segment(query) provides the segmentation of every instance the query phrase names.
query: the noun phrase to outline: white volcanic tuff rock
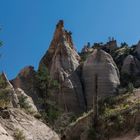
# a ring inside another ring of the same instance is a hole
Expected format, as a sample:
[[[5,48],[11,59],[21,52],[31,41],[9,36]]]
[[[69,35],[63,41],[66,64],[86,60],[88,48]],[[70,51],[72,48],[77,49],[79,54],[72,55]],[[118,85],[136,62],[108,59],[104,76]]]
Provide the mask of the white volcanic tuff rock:
[[[66,47],[69,47],[71,48],[74,55],[75,55],[74,58],[75,56],[78,61],[80,58],[76,51],[75,50],[72,40],[71,33],[65,30],[64,28],[64,24],[62,20],[60,20],[57,25],[56,28],[55,33],[54,31],[54,35],[49,48],[48,50],[41,60],[40,63],[39,67],[43,65],[48,66],[46,67],[50,70],[52,60],[54,56],[57,51],[56,50],[61,47],[65,50],[64,52],[63,50],[64,55],[66,51],[66,53],[67,53],[67,49]],[[65,47],[63,46],[67,46]]]
[[[31,111],[34,113],[38,113],[38,111],[35,105],[34,104],[34,103],[31,97],[28,96],[22,89],[18,88],[15,90],[15,91],[18,97],[18,98],[25,97],[26,97],[26,101],[27,103],[30,107]]]
[[[63,21],[59,21],[56,28],[53,39],[48,50],[41,60],[40,63],[39,67],[46,66],[49,70],[53,77],[57,72],[62,71],[63,73],[65,72],[68,73],[74,72],[77,67],[78,67],[79,63],[80,57],[77,53],[73,45],[72,38],[69,32],[64,29]],[[65,71],[63,72],[62,69],[63,69]]]
[[[1,118],[0,119],[0,123],[10,135],[13,136],[15,132],[16,131],[18,130],[23,132],[23,136],[24,135],[26,140],[60,140],[58,135],[52,130],[50,128],[40,121],[31,116],[26,114],[18,109],[11,109],[9,110],[10,118],[5,119]],[[11,139],[0,139],[1,140],[13,140]]]
[[[119,77],[119,72],[117,67],[115,63],[110,55],[104,51],[99,49],[100,50],[95,49],[94,51],[85,62],[83,68],[83,76],[85,92],[86,97],[87,101],[87,105],[88,109],[91,109],[93,106],[93,97],[95,97],[97,93],[98,98],[104,97],[109,95],[113,95],[114,92],[116,92],[116,89],[119,84],[120,84]]]
[[[1,90],[7,90],[8,91],[9,99],[10,97],[10,101],[9,108],[10,106],[15,107],[19,107],[19,103],[18,105],[19,101],[15,92],[14,88],[11,83],[10,83],[8,79],[4,73],[2,73],[2,75],[1,75],[3,80],[5,81],[6,85],[7,86],[3,89],[0,89]]]
[[[10,105],[9,103],[8,107],[13,107],[18,108],[20,107],[19,103],[19,99],[21,96],[26,97],[26,101],[31,108],[30,108],[33,114],[34,113],[38,113],[38,111],[31,97],[26,94],[23,90],[19,88],[15,89],[14,88],[7,78],[5,74],[3,72],[2,77],[3,79],[6,83],[6,87],[3,89],[1,90],[8,90],[9,95],[8,93],[10,100]]]
[[[138,59],[131,55],[128,55],[124,60],[123,65],[121,71],[123,73],[132,74],[136,75],[136,74],[140,73],[140,61]]]
[[[14,140],[7,132],[0,124],[0,140]]]
[[[62,76],[63,73],[63,76],[65,77],[59,77],[61,78],[58,80],[63,82],[72,72],[74,72],[79,65],[79,63],[76,57],[78,55],[75,50],[71,49],[68,43],[64,41],[65,42],[61,42],[63,43],[59,45],[61,46],[58,46],[54,55],[52,59],[52,63],[50,68],[50,72],[51,76],[55,78],[56,77],[57,77],[59,73],[62,73],[61,76]]]
[[[38,95],[38,91],[36,87],[37,86],[36,83],[36,70],[35,72],[34,67],[30,66],[27,66],[23,68],[19,73],[16,78],[10,81],[15,89],[19,88],[23,90],[24,90],[24,91],[27,95],[27,96],[31,97],[34,103],[37,107],[37,108],[41,107],[39,105],[38,97],[39,99]]]
[[[12,104],[15,103],[15,105],[18,105],[18,101],[18,97],[22,95],[27,97],[27,100],[32,109],[37,112],[37,110],[33,103],[32,99],[24,93],[24,91],[20,89],[17,89],[15,90],[6,77],[5,74],[2,74],[3,81],[4,79],[6,83],[6,88],[2,89],[5,90],[7,90],[7,88],[9,92],[10,90],[9,97],[11,97],[11,105],[13,105],[13,106],[8,106],[11,108],[4,109],[0,109],[0,140],[13,140],[13,138],[12,138],[17,130],[21,132],[22,132],[26,139],[27,140],[60,140],[58,135],[52,130],[42,122],[36,119],[32,116],[27,114],[18,108],[14,108],[12,107],[17,107]],[[16,102],[13,101],[17,100]],[[13,96],[14,95],[16,96]]]
[[[60,87],[59,91],[56,92],[58,93],[53,93],[54,99],[62,109],[64,109],[68,111],[72,111],[77,112],[81,110],[84,110],[85,104],[83,95],[82,86],[80,82],[80,80],[76,71],[79,65],[80,56],[77,53],[73,45],[72,38],[70,32],[66,31],[64,28],[63,21],[59,21],[56,28],[53,39],[47,52],[41,60],[40,63],[39,68],[46,66],[48,69],[52,78],[56,80],[60,83]]]

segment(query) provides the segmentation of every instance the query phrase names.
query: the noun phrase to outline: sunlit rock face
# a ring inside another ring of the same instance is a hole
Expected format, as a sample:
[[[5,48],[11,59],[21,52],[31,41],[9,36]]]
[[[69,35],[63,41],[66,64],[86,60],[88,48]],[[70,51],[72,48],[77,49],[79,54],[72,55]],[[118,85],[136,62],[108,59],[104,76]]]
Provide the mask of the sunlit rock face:
[[[7,132],[0,124],[0,140],[14,140]]]
[[[50,70],[51,69],[52,61],[52,60],[54,57],[55,56],[59,54],[59,55],[63,55],[64,56],[60,59],[66,58],[67,59],[63,62],[69,61],[67,62],[69,63],[65,66],[66,63],[62,63],[64,64],[62,66],[68,70],[68,65],[72,70],[76,70],[74,69],[78,67],[76,66],[79,65],[78,61],[80,58],[75,49],[74,46],[71,35],[71,32],[68,32],[68,31],[64,29],[64,24],[62,20],[60,20],[56,26],[56,31],[55,29],[54,35],[49,48],[45,55],[43,57],[40,62],[40,66],[43,65],[47,66]],[[75,62],[70,65],[69,65],[72,60]],[[69,57],[69,60],[66,60],[68,59]],[[73,65],[72,67],[70,66]]]
[[[11,138],[15,136],[13,135],[19,131],[24,136],[26,140],[60,140],[58,135],[50,128],[42,122],[36,119],[32,116],[28,114],[25,114],[22,110],[18,109],[10,108],[12,109],[7,110],[7,112],[9,115],[9,117],[5,119],[6,118],[0,117],[0,139],[1,140],[14,140]],[[0,115],[1,115],[4,110],[2,111],[0,111]],[[1,128],[2,125],[3,128]],[[21,136],[20,134],[19,138]]]
[[[39,69],[43,67],[46,67],[49,71],[50,74],[52,78],[58,81],[60,85],[60,87],[58,91],[54,91],[58,93],[53,93],[53,98],[59,107],[65,110],[65,111],[80,112],[85,109],[85,104],[83,96],[82,86],[78,75],[77,73],[77,69],[79,65],[79,63],[80,57],[76,51],[72,40],[71,33],[71,32],[66,31],[64,28],[64,24],[62,20],[60,20],[56,27],[56,28],[53,39],[52,40],[50,46],[48,50],[41,60],[40,62]]]
[[[3,86],[2,88],[0,84],[0,93],[2,98],[3,96],[3,101],[1,97],[0,108],[0,140],[5,140],[24,139],[20,137],[22,136],[23,137],[24,136],[26,140],[60,140],[58,135],[50,128],[40,120],[37,119],[33,116],[38,114],[38,111],[31,97],[27,96],[25,92],[21,89],[17,88],[16,90],[9,81],[4,73],[3,72],[0,76],[3,81]],[[30,114],[27,109],[28,108],[25,109],[24,107],[24,109],[20,106],[21,104],[28,105],[30,110]],[[1,94],[6,94],[6,96],[5,96]],[[24,99],[26,99],[26,104],[24,100]],[[21,98],[19,97],[22,97],[22,100],[20,100]],[[4,104],[6,105],[2,105],[2,103]]]
[[[119,84],[120,84],[119,77],[119,72],[117,67],[115,63],[110,55],[104,51],[99,49],[95,49],[93,53],[91,55],[85,62],[83,68],[83,77],[85,92],[87,103],[87,108],[90,109],[93,107],[93,98],[97,95],[98,98],[104,97],[109,95],[113,95],[113,93],[115,93]]]

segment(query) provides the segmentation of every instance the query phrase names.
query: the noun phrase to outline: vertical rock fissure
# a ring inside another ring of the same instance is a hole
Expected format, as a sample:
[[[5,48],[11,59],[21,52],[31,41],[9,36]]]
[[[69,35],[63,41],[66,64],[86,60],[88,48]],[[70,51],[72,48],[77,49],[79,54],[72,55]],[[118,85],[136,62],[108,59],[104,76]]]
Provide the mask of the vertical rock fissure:
[[[93,96],[93,101],[94,115],[94,124],[98,123],[97,122],[98,116],[98,77],[96,73],[95,75],[95,79],[94,77],[95,86],[94,84],[95,88],[94,87],[95,91],[93,92],[95,92],[95,96]]]

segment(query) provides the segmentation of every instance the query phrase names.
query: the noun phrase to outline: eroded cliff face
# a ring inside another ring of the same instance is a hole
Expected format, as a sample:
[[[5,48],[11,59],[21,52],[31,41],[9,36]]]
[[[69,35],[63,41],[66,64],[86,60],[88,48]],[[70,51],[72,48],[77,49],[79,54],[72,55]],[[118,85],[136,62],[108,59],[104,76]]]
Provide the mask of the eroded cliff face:
[[[38,113],[37,109],[34,103],[33,102],[32,98],[27,95],[26,94],[23,90],[18,88],[16,89],[14,88],[7,78],[5,74],[1,74],[3,75],[0,75],[1,79],[0,86],[0,140],[15,140],[19,139],[24,140],[22,139],[29,140],[60,140],[58,135],[51,129],[45,124],[42,121],[35,118],[34,115]],[[27,107],[28,104],[28,109]]]
[[[75,70],[77,66],[78,65],[79,65],[78,61],[80,58],[75,49],[74,46],[71,35],[71,32],[68,32],[68,31],[64,29],[64,24],[63,20],[60,20],[56,26],[56,27],[53,38],[51,42],[50,46],[48,50],[41,60],[40,63],[39,67],[41,67],[43,65],[47,66],[48,69],[51,69],[52,61],[53,57],[59,54],[60,56],[61,54],[64,55],[66,57],[70,55],[69,53],[68,55],[68,51],[70,51],[72,56],[71,56],[73,59],[72,60],[70,59],[68,64],[70,64],[70,60],[71,62],[74,58],[75,63],[75,66],[74,66],[70,69]],[[59,51],[61,50],[62,52],[60,53]],[[66,68],[67,70],[67,67]]]
[[[135,69],[134,73],[139,75],[139,67],[138,69],[139,61],[139,45],[136,46],[135,50],[133,55],[127,55],[130,53],[131,49],[124,47],[118,49],[116,40],[112,40],[102,45],[97,43],[93,48],[89,44],[82,49],[82,54],[81,59],[76,50],[72,41],[71,32],[64,30],[64,23],[61,19],[56,26],[56,29],[52,40],[48,50],[41,60],[39,64],[39,70],[43,69],[50,73],[45,75],[54,80],[58,81],[58,88],[46,90],[47,95],[45,99],[47,102],[48,106],[43,106],[42,108],[46,111],[45,114],[48,118],[49,103],[59,109],[60,113],[59,117],[54,121],[54,124],[49,123],[55,128],[55,130],[59,129],[58,133],[64,130],[64,135],[62,135],[62,139],[66,139],[71,140],[75,137],[81,140],[90,140],[87,138],[89,127],[93,127],[93,121],[94,111],[90,111],[86,116],[81,117],[73,123],[68,126],[72,119],[73,115],[83,113],[88,110],[92,109],[94,110],[95,98],[98,100],[114,95],[117,91],[118,87],[120,84],[119,75],[119,71],[113,59],[114,58],[120,61],[116,64],[120,64],[121,73],[125,71],[126,72],[131,75],[131,65],[135,65],[132,67]],[[36,77],[38,73],[34,69],[30,66],[23,68],[15,79],[11,81],[12,85],[10,83],[7,78],[6,80],[12,89],[15,96],[17,97],[12,97],[10,106],[13,109],[0,110],[0,115],[4,113],[8,114],[8,118],[0,118],[0,123],[5,130],[12,136],[14,135],[14,130],[17,128],[24,132],[27,139],[54,140],[59,140],[58,135],[44,124],[30,115],[22,111],[19,105],[18,97],[22,96],[26,97],[30,105],[35,112],[38,113],[38,95],[44,93],[39,91]],[[17,99],[15,103],[16,106],[13,105],[13,99]],[[100,129],[106,131],[106,128]],[[80,61],[83,56],[84,60]],[[116,104],[112,107],[117,107]],[[106,124],[106,121],[101,124]],[[127,103],[126,99],[124,103]],[[119,108],[125,105],[123,104]],[[111,55],[114,56],[112,59]],[[86,57],[84,56],[86,53]],[[133,98],[133,102],[135,101]],[[114,127],[110,127],[111,129]]]
[[[39,99],[37,87],[36,72],[34,69],[35,68],[31,66],[27,66],[23,68],[16,77],[16,78],[10,81],[14,88],[17,89],[18,89],[18,88],[23,90],[23,92],[24,92],[31,98],[32,98],[33,101],[37,108],[39,108],[39,106],[38,99]]]
[[[4,133],[2,138],[6,138],[1,140],[13,140],[12,137],[14,138],[21,137],[21,135],[19,136],[18,135],[17,133],[21,133],[25,139],[26,140],[60,140],[58,135],[46,125],[40,121],[34,118],[33,116],[29,115],[22,111],[23,110],[12,108],[14,109],[11,109],[0,111],[0,117],[1,116],[0,120],[0,123],[2,126],[7,132],[7,138]],[[4,118],[6,117],[2,116],[1,115],[4,111],[8,114],[8,117]],[[1,137],[1,135],[0,134],[0,139]],[[2,131],[4,131],[3,129]]]
[[[35,84],[36,78],[35,80],[36,70],[35,72],[34,67],[30,66],[27,66],[23,68],[18,74],[16,78],[10,81],[14,87],[15,88],[20,88],[24,90],[24,91],[29,93],[29,94],[34,91],[35,86],[36,82]]]
[[[95,49],[91,55],[87,59],[84,63],[83,70],[83,76],[85,92],[87,103],[87,108],[90,109],[92,108],[94,103],[93,104],[94,98],[96,96],[100,99],[102,96],[103,98],[107,96],[112,95],[117,92],[117,87],[118,87],[120,83],[119,78],[119,72],[117,67],[115,63],[110,55],[104,51],[100,49]]]
[[[50,75],[53,79],[57,80],[60,85],[59,90],[52,93],[52,96],[54,96],[56,104],[62,109],[65,111],[72,112],[79,112],[84,111],[85,107],[85,103],[83,95],[82,85],[81,84],[80,79],[77,73],[77,69],[79,65],[80,56],[77,53],[74,47],[71,35],[71,33],[65,30],[63,21],[62,20],[57,24],[53,39],[48,50],[41,60],[40,62],[39,69],[41,69],[41,67],[47,67],[47,68],[49,71]]]
[[[18,98],[22,96],[26,97],[31,107],[34,112],[38,113],[38,109],[37,104],[39,94],[44,94],[38,90],[39,86],[37,80],[38,72],[43,69],[50,73],[45,75],[51,77],[49,80],[55,80],[59,83],[58,88],[50,89],[46,89],[47,96],[43,96],[47,102],[48,106],[44,106],[45,114],[49,113],[49,106],[51,104],[60,110],[59,115],[55,121],[54,119],[54,123],[49,122],[54,128],[59,133],[63,132],[71,122],[73,115],[79,114],[94,108],[94,100],[96,95],[101,98],[112,95],[117,91],[117,88],[120,83],[119,78],[119,72],[115,63],[110,55],[101,49],[107,50],[110,52],[116,49],[117,45],[115,40],[110,41],[99,49],[91,48],[89,44],[83,49],[82,53],[88,53],[86,60],[82,65],[81,59],[77,52],[75,48],[72,40],[71,33],[64,29],[64,23],[61,19],[56,26],[53,38],[49,47],[47,51],[39,63],[39,68],[37,73],[32,66],[28,66],[21,70],[16,78],[11,81],[12,84],[15,89],[13,89]],[[11,135],[13,135],[13,131],[17,128],[24,132],[27,139],[45,139],[47,140],[50,136],[50,140],[54,139],[55,140],[59,139],[56,133],[39,121],[32,116],[27,114],[23,112],[18,109],[9,109],[8,111],[12,117],[7,117],[7,124],[3,118],[0,122],[6,130]],[[73,133],[76,132],[76,137],[80,137],[80,139],[84,139],[86,133],[89,126],[92,127],[93,121],[93,111],[89,117],[83,117],[78,121],[79,123],[71,127],[67,129],[62,137],[71,139],[74,136]],[[9,127],[12,125],[12,131],[6,128],[4,124]],[[16,125],[11,124],[11,119],[16,124]],[[24,119],[24,122],[19,121],[20,119]],[[17,117],[14,116],[16,113]],[[23,124],[26,123],[26,126]],[[47,84],[47,88],[49,87]],[[29,134],[29,130],[31,131]],[[43,83],[48,84],[50,83]]]

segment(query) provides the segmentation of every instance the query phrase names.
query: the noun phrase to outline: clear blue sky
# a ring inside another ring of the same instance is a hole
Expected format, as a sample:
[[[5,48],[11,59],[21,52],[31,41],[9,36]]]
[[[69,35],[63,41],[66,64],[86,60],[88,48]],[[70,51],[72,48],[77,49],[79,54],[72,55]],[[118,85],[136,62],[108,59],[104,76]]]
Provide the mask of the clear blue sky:
[[[140,38],[140,0],[0,0],[0,26],[2,27],[2,31],[0,33],[0,37],[4,42],[4,46],[2,50],[3,56],[0,60],[0,71],[4,70],[10,79],[15,77],[19,70],[28,65],[33,65],[37,69],[39,61],[43,55],[46,51],[49,45],[52,38],[56,23],[60,19],[64,19],[66,28],[72,31],[74,43],[78,50],[81,50],[84,44],[88,42],[94,43],[95,42],[103,42],[107,41],[108,37],[111,36],[115,37],[119,43],[125,41],[129,44],[137,43]]]

